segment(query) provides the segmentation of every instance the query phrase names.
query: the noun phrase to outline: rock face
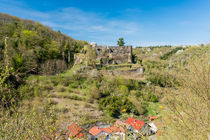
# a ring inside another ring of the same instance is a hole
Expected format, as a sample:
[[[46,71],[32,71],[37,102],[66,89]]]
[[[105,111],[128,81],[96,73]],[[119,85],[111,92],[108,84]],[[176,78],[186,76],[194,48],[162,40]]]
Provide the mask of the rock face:
[[[117,64],[128,63],[132,63],[132,46],[112,46],[108,47],[104,46],[97,46],[96,44],[92,44],[91,46],[96,52],[96,62],[100,64],[101,65]],[[82,53],[78,53],[80,54],[76,54],[74,58],[75,58],[75,64],[82,63],[84,59],[85,55],[82,55]],[[86,46],[83,48],[87,48]],[[84,52],[84,50],[81,51]]]

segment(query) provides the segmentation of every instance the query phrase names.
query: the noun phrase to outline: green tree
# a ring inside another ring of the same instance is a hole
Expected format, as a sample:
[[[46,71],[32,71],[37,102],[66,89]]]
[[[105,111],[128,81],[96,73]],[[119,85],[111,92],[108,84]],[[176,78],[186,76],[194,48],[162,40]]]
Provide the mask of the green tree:
[[[0,67],[0,108],[2,107],[6,107],[11,106],[12,102],[15,102],[15,96],[13,87],[12,83],[8,82],[8,78],[10,77],[10,74],[12,71],[13,70],[12,67],[8,66],[10,65],[8,59],[8,50],[7,39],[8,39],[6,36],[5,40],[4,57],[4,63],[6,63],[1,66]]]
[[[117,40],[117,45],[120,46],[124,46],[125,43],[123,38],[119,38],[118,42]]]

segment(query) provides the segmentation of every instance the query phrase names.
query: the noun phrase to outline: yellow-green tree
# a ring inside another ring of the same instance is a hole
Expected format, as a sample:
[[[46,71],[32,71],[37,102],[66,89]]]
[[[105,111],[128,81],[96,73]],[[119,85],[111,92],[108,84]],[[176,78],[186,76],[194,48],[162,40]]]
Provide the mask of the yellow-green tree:
[[[12,69],[13,68],[9,67],[9,63],[7,51],[8,50],[7,41],[8,38],[6,36],[5,41],[4,56],[4,60],[5,64],[3,64],[0,68],[0,105],[6,107],[4,106],[9,106],[11,103],[13,96],[14,98],[13,93],[13,89],[10,85],[10,84],[7,83],[7,79],[10,75],[11,71],[12,73]]]

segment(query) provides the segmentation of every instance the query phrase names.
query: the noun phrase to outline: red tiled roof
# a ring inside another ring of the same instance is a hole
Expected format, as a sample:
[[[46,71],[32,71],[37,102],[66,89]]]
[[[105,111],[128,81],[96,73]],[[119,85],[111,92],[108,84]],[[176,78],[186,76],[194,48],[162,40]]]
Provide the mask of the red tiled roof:
[[[113,127],[110,127],[113,133],[114,132],[120,132],[120,129],[115,126],[111,126]]]
[[[129,120],[126,121],[126,123],[131,125],[134,129],[139,130],[140,130],[142,126],[144,126],[145,123],[142,121],[135,119],[131,117],[127,119]]]
[[[121,132],[125,133],[128,128],[129,130],[129,127],[130,125],[120,120],[118,120],[115,122],[115,126],[117,126],[120,130]]]
[[[84,134],[83,133],[79,133],[76,137],[77,138],[82,138]]]
[[[104,128],[102,130],[107,133],[110,133],[121,132],[121,130],[115,126],[110,127]]]
[[[151,121],[158,118],[158,116],[150,116],[148,117],[149,121]]]
[[[80,132],[84,129],[81,128],[77,125],[73,123],[68,127],[68,133],[67,131],[66,135],[71,136],[78,137],[76,136],[81,135]]]
[[[106,127],[108,128],[103,128],[102,130],[107,133],[112,133],[112,129],[111,131],[110,127]]]
[[[117,127],[121,130],[119,131],[124,133],[128,130],[126,128],[122,127]]]
[[[124,126],[129,127],[129,124],[127,124],[124,122],[120,120],[117,120],[115,123],[116,126]]]
[[[103,129],[98,128],[100,127],[95,126],[89,130],[89,134],[90,133],[95,136],[96,136],[103,131],[101,130]]]

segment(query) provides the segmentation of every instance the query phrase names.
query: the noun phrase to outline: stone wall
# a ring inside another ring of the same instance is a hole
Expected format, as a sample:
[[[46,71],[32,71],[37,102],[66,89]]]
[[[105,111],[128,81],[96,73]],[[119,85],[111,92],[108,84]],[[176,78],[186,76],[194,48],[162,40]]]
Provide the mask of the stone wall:
[[[132,46],[112,46],[106,47],[108,46],[103,46],[91,45],[92,49],[91,51],[93,51],[93,48],[96,52],[96,60],[97,64],[103,65],[116,64],[128,63],[132,63]],[[89,51],[85,48],[89,48],[86,46],[84,46],[84,49],[81,53],[77,54],[74,56],[75,60],[75,64],[82,63],[84,61],[85,57],[85,53],[88,53],[85,51]]]
[[[115,46],[107,47],[99,46],[95,46],[96,50],[97,58],[97,60],[99,60],[101,64],[115,64],[128,63],[132,63],[132,46]]]
[[[111,76],[121,76],[125,78],[128,77],[126,78],[136,79],[143,78],[144,76],[144,68],[142,67],[137,67],[139,68],[135,68],[126,70],[119,70],[121,69],[117,70],[102,70],[101,73],[102,75]]]
[[[92,49],[94,49],[96,52],[96,60],[97,64],[103,65],[116,64],[128,63],[132,63],[132,46],[112,46],[106,47],[108,46],[103,46],[91,45]],[[83,62],[85,58],[85,54],[87,50],[86,48],[89,48],[86,46],[84,46],[84,49],[81,53],[77,54],[74,56],[75,60],[75,64],[81,63]]]

